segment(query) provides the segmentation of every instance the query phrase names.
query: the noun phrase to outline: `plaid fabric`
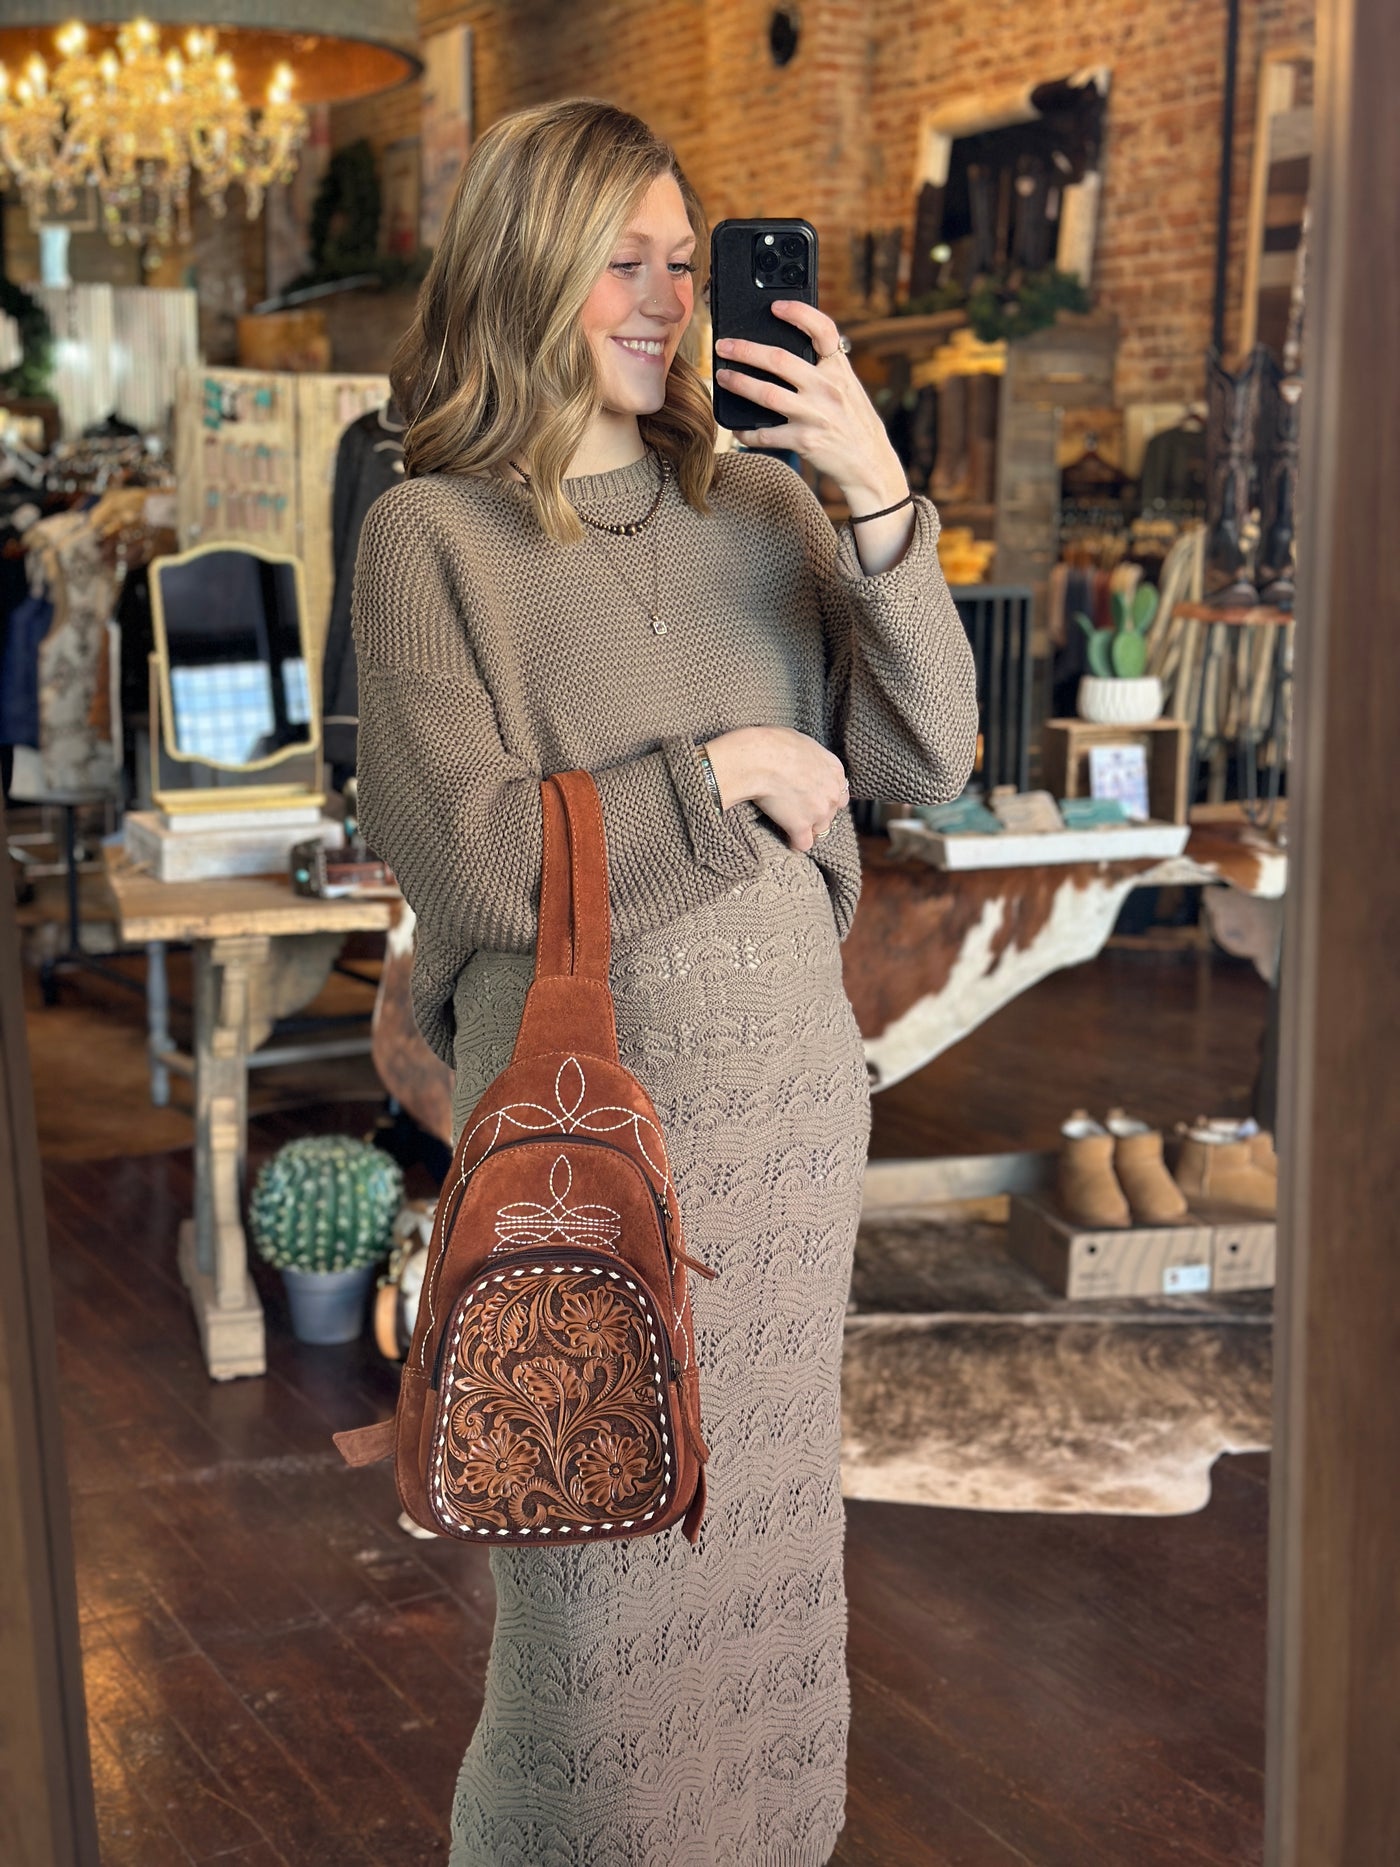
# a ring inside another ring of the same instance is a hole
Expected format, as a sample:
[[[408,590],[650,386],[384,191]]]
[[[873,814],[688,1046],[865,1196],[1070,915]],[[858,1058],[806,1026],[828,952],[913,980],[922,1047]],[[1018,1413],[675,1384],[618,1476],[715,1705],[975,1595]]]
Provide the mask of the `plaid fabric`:
[[[300,657],[288,657],[281,662],[286,717],[291,724],[309,724],[311,717],[311,701],[308,668],[305,659]]]
[[[171,680],[176,744],[182,753],[228,763],[242,763],[254,756],[259,741],[272,732],[274,722],[270,670],[260,661],[172,667]]]

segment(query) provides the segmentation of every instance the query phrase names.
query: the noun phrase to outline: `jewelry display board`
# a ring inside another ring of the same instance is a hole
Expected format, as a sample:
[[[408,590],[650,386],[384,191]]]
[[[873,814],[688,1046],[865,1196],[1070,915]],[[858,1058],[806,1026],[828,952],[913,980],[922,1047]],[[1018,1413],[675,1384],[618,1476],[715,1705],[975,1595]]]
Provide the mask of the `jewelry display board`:
[[[178,527],[181,550],[217,541],[249,544],[299,557],[303,563],[308,645],[318,663],[324,642],[333,586],[331,509],[336,453],[342,431],[362,414],[387,402],[390,384],[385,376],[270,372],[236,369],[191,368],[180,371],[176,397],[175,456],[178,491]]]

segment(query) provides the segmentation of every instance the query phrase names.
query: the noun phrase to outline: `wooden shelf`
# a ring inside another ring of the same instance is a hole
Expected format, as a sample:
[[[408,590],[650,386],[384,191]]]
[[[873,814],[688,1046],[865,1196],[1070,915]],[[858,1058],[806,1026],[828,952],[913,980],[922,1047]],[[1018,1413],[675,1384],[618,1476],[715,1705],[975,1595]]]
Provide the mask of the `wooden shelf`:
[[[1294,621],[1294,611],[1270,606],[1226,607],[1203,603],[1177,603],[1172,610],[1172,617],[1184,620],[1224,624],[1234,626],[1282,626]]]
[[[1048,720],[1042,730],[1041,752],[1043,785],[1058,799],[1090,795],[1088,750],[1095,744],[1121,745],[1142,744],[1147,752],[1149,806],[1154,820],[1181,825],[1188,822],[1190,761],[1193,730],[1188,722],[1170,718],[1132,724],[1091,722],[1074,717]]]
[[[966,311],[956,309],[940,313],[885,317],[846,324],[843,328],[853,347],[857,345],[868,348],[887,346],[892,338],[900,343],[921,343],[933,339],[943,339],[951,332],[966,325],[968,321]]]

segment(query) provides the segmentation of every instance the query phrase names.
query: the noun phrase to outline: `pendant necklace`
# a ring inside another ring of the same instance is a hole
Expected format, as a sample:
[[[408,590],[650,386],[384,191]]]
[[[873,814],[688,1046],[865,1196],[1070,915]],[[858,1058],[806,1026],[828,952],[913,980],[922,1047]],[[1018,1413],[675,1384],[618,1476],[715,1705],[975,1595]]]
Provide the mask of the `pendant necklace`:
[[[601,562],[617,584],[645,610],[653,633],[660,635],[668,634],[668,625],[659,612],[659,554],[656,535],[652,533],[652,599],[649,607],[634,587],[618,573],[609,560],[595,546],[595,558]],[[575,506],[575,511],[585,526],[617,536],[635,536],[651,523],[658,513],[670,473],[670,462],[664,455],[656,455],[660,470],[660,478],[656,494],[650,507],[639,521],[607,522],[590,518]],[[527,489],[530,483],[529,476],[512,460],[509,465],[519,474]]]

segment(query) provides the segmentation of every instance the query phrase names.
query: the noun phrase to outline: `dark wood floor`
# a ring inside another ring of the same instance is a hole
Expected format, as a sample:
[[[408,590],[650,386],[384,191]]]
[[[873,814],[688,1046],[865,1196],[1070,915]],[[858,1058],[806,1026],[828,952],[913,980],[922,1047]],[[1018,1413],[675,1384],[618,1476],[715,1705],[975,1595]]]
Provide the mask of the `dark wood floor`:
[[[1215,953],[1108,948],[1092,962],[1051,975],[1005,1007],[964,1040],[912,1076],[873,1097],[872,1155],[915,1156],[1053,1148],[1064,1116],[1080,1104],[1099,1114],[1115,1104],[1165,1129],[1199,1114],[1249,1114],[1268,1010],[1268,989],[1250,964]]]
[[[402,1536],[387,1469],[346,1472],[328,1443],[331,1429],[382,1415],[393,1404],[393,1375],[366,1346],[310,1350],[290,1340],[276,1279],[264,1278],[272,1362],[265,1380],[207,1382],[173,1261],[174,1232],[191,1199],[189,1154],[182,1150],[111,1161],[50,1162],[48,1203],[94,1757],[105,1867],[221,1862],[221,1867],[423,1867],[442,1860],[454,1771],[477,1713],[494,1600],[484,1553]],[[838,1867],[1244,1867],[1261,1860],[1267,1460],[1223,1460],[1207,1511],[1180,1519],[997,1515],[851,1502],[847,1561],[853,1713],[847,1825]],[[944,1136],[962,1151],[1046,1143],[1045,1127],[1067,1093],[1124,1096],[1158,1115],[1205,1096],[1216,1109],[1246,1099],[1262,1016],[1262,988],[1242,968],[1117,953],[1037,990],[887,1100],[887,1152],[913,1152]],[[257,1155],[335,1110],[271,1112],[253,1124]]]

